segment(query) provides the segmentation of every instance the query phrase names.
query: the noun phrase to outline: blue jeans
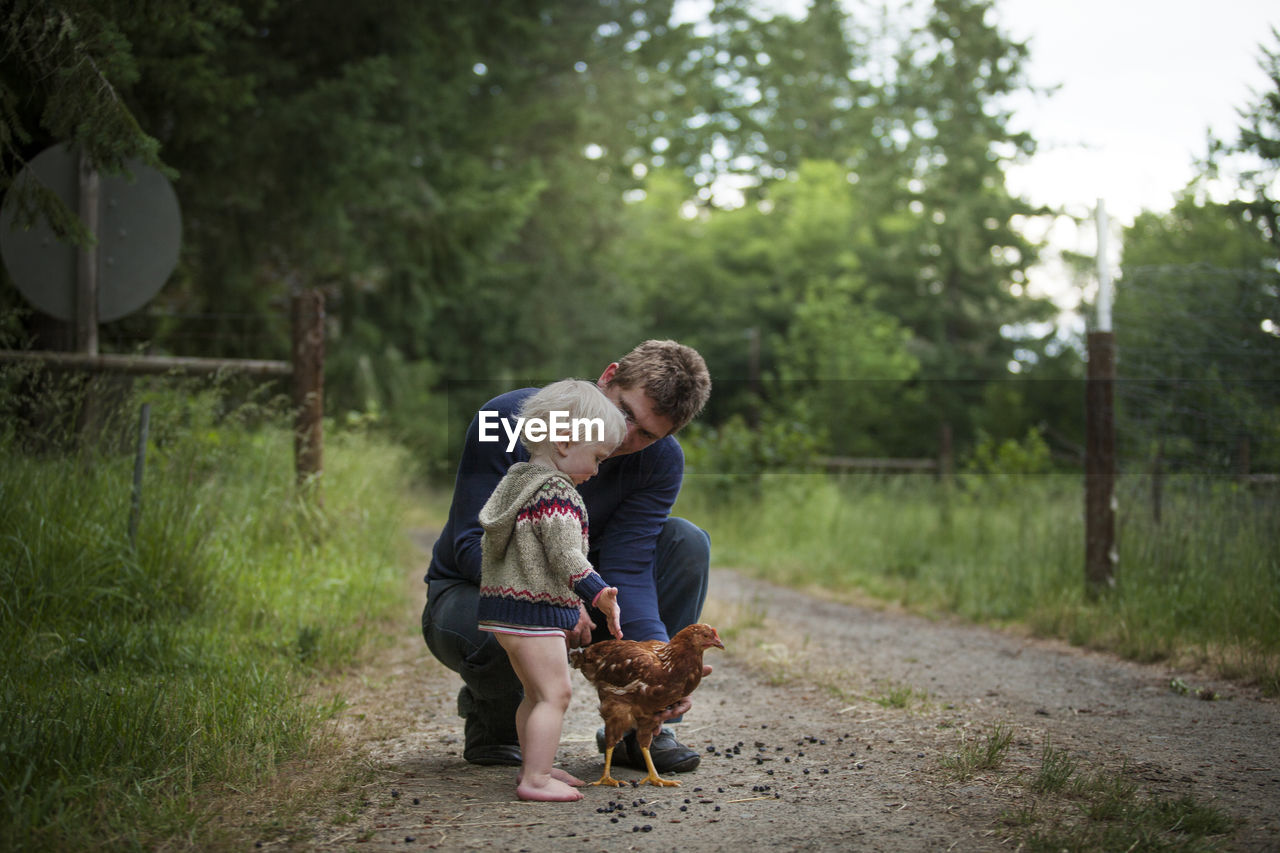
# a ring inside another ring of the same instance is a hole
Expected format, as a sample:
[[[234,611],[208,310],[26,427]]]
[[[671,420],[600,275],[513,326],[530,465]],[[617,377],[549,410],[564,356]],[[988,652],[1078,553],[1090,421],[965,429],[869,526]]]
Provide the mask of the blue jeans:
[[[439,661],[462,677],[464,685],[458,696],[458,713],[465,718],[475,717],[484,727],[488,742],[516,744],[517,740],[514,723],[514,713],[523,696],[522,687],[495,635],[477,629],[478,587],[466,581],[453,579],[430,582],[421,626],[428,648]],[[699,620],[709,584],[710,539],[707,533],[687,520],[672,517],[667,520],[657,542],[654,574],[661,618],[670,635]]]

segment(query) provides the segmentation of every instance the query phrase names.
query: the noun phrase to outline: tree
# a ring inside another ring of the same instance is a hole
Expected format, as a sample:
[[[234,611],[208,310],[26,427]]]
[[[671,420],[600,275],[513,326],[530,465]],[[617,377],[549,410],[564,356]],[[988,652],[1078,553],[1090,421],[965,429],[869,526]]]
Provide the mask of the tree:
[[[1275,250],[1243,205],[1211,203],[1187,191],[1167,215],[1144,211],[1125,232],[1122,276],[1116,288],[1115,319],[1121,354],[1121,377],[1117,408],[1121,435],[1131,456],[1144,459],[1158,448],[1172,464],[1198,470],[1232,471],[1241,439],[1251,439],[1254,464],[1275,465],[1280,428],[1280,393],[1275,365],[1280,363],[1280,336],[1275,319],[1280,316],[1280,275],[1276,273]]]
[[[143,130],[119,91],[140,73],[125,37],[110,15],[93,2],[52,3],[47,0],[12,0],[3,16],[0,31],[0,193],[17,209],[16,220],[21,225],[45,219],[54,231],[80,243],[89,238],[78,219],[50,189],[29,181],[9,192],[30,158],[56,140],[77,143],[100,170],[112,173],[123,172],[126,161],[136,158],[150,165],[160,165],[157,141]],[[158,22],[172,22],[177,9],[160,7],[154,11]]]
[[[1007,363],[1039,345],[1018,340],[1047,307],[1019,292],[1034,252],[1013,227],[1027,206],[1006,193],[1002,168],[1032,144],[1010,130],[1001,99],[1020,85],[1024,52],[993,25],[988,3],[938,0],[921,29],[891,37],[835,0],[814,0],[805,16],[761,16],[747,0],[715,3],[708,27],[669,26],[672,0],[560,0],[471,4],[379,0],[357,5],[333,0],[131,4],[118,0],[59,4],[81,32],[106,32],[113,92],[175,178],[187,225],[179,272],[148,315],[123,321],[164,349],[201,354],[283,356],[283,298],[295,287],[323,286],[329,298],[331,408],[413,411],[404,420],[419,423],[451,379],[532,380],[575,372],[616,355],[618,342],[658,331],[702,344],[718,376],[739,378],[737,388],[718,382],[710,418],[750,412],[765,392],[773,404],[827,425],[857,420],[858,429],[833,428],[849,452],[933,453],[938,419],[952,420],[961,440],[984,400],[981,384],[1005,377]],[[52,94],[15,83],[40,73],[26,52],[0,58],[0,81],[24,96],[9,115],[32,127]],[[890,379],[894,405],[866,396],[870,376]],[[845,400],[827,380],[853,382],[854,396]],[[943,397],[909,384],[922,374]],[[734,181],[742,197],[719,192]]]
[[[1006,97],[1026,85],[1022,70],[1027,48],[1000,33],[989,1],[937,0],[924,24],[897,37],[887,21],[855,20],[835,0],[816,0],[801,19],[782,15],[757,19],[749,2],[716,3],[704,42],[672,60],[672,76],[686,92],[699,92],[694,112],[670,115],[662,131],[664,164],[676,166],[695,188],[700,203],[711,208],[732,197],[715,190],[726,182],[742,189],[747,203],[769,202],[815,160],[840,166],[829,178],[857,196],[856,218],[869,237],[840,247],[856,253],[867,302],[912,331],[911,347],[929,384],[902,396],[918,402],[897,409],[897,453],[931,454],[940,419],[952,422],[961,441],[972,434],[985,383],[1009,379],[1008,364],[1020,361],[1027,371],[1045,362],[1051,304],[1025,294],[1026,269],[1036,261],[1036,248],[1017,231],[1018,218],[1036,212],[1005,189],[1004,166],[1035,149],[1029,135],[1012,131]],[[741,256],[725,262],[741,266]]]
[[[803,17],[778,14],[762,17],[752,0],[719,0],[696,35],[665,41],[663,56],[653,56],[670,99],[666,109],[647,115],[640,127],[642,136],[653,141],[643,160],[646,168],[668,168],[685,177],[701,205],[735,206],[738,196],[723,191],[731,186],[753,201],[765,196],[771,183],[791,177],[806,159],[831,160],[856,171],[868,164],[868,152],[877,147],[875,121],[882,92],[867,75],[868,60],[863,45],[872,37],[855,23],[839,0],[813,0]]]
[[[1252,466],[1273,467],[1280,462],[1280,393],[1275,366],[1280,353],[1280,200],[1276,184],[1280,171],[1280,50],[1261,46],[1260,64],[1270,84],[1240,114],[1242,120],[1234,143],[1210,138],[1209,155],[1199,173],[1167,214],[1143,212],[1125,232],[1123,274],[1117,290],[1115,313],[1121,348],[1123,376],[1141,381],[1121,383],[1125,393],[1118,408],[1122,436],[1139,457],[1159,450],[1171,464],[1193,470],[1232,471],[1243,448],[1248,447]],[[1233,198],[1221,203],[1210,200],[1209,186],[1229,189]],[[1280,43],[1280,31],[1272,29],[1272,40]]]
[[[649,197],[632,208],[638,236],[624,274],[635,283],[646,336],[676,337],[700,349],[718,383],[706,419],[717,424],[735,415],[751,420],[793,422],[826,437],[825,450],[835,453],[878,453],[884,448],[906,382],[916,370],[916,360],[907,352],[907,335],[895,320],[876,309],[858,256],[871,237],[855,190],[841,165],[812,159],[801,164],[793,180],[773,184],[767,203],[698,214],[682,193],[680,180],[673,176],[651,175]],[[753,363],[753,339],[759,342],[758,361]]]
[[[1273,28],[1271,35],[1277,46],[1273,50],[1261,45],[1259,63],[1268,78],[1270,88],[1260,93],[1256,102],[1242,111],[1243,124],[1239,127],[1238,140],[1227,151],[1253,158],[1254,162],[1242,170],[1239,180],[1244,197],[1236,203],[1267,237],[1276,251],[1280,253],[1280,188],[1276,185],[1280,174],[1280,30]]]
[[[1036,260],[1036,248],[1015,229],[1018,218],[1036,212],[1029,204],[1011,195],[1004,184],[1004,165],[1034,151],[1034,142],[1026,133],[1012,131],[1006,97],[1026,85],[1023,75],[1027,46],[1007,39],[996,26],[991,3],[984,0],[935,0],[931,17],[902,47],[890,107],[894,131],[903,141],[903,169],[888,199],[894,208],[877,219],[883,228],[876,242],[888,250],[868,258],[868,275],[882,285],[878,307],[902,320],[913,331],[923,376],[930,378],[930,417],[947,419],[963,437],[974,410],[981,404],[982,384],[1009,377],[1007,365],[1016,359],[1016,350],[1037,350],[1040,342],[1023,340],[1030,325],[1052,317],[1050,303],[1025,294],[1026,269]],[[916,430],[931,432],[923,422]]]
[[[181,270],[161,297],[171,315],[276,317],[290,288],[321,285],[330,291],[339,366],[348,344],[379,355],[388,345],[408,360],[432,359],[447,372],[487,371],[530,346],[548,359],[547,337],[524,330],[512,292],[515,287],[552,287],[548,301],[595,277],[588,261],[621,204],[618,166],[632,104],[608,88],[638,87],[635,56],[660,37],[671,3],[424,4],[407,0],[205,3],[67,2],[20,0],[8,11],[0,79],[6,180],[28,157],[56,139],[85,140],[107,168],[135,155],[166,165],[174,175],[186,222]],[[197,340],[208,355],[211,330],[223,355],[278,355],[288,344],[278,321],[263,340],[160,318],[157,311],[145,328],[169,348],[183,350]],[[588,143],[615,152],[609,159],[583,155]]]

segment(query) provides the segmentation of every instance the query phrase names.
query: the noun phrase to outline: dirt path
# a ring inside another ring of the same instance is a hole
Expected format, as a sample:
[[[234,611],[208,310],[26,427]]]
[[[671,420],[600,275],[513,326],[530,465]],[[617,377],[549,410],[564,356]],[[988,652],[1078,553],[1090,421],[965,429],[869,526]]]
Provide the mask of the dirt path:
[[[297,768],[274,795],[231,804],[220,822],[234,824],[234,846],[306,850],[440,849],[713,851],[767,847],[788,850],[1013,850],[1048,812],[1030,786],[1047,740],[1073,758],[1081,771],[1103,770],[1133,781],[1145,795],[1175,799],[1188,794],[1237,820],[1233,835],[1211,839],[1227,849],[1280,850],[1280,705],[1247,688],[991,630],[830,603],[717,569],[705,620],[722,628],[729,650],[707,654],[716,671],[700,687],[679,736],[705,757],[680,788],[586,788],[586,799],[576,804],[525,804],[514,799],[513,769],[472,767],[461,760],[461,722],[454,713],[458,679],[431,658],[416,631],[409,630],[376,662],[339,685],[349,704],[337,728],[340,756],[331,763]],[[595,779],[603,765],[593,746],[597,717],[589,688],[575,674],[575,695],[565,726],[559,765],[585,779]],[[962,778],[945,765],[963,746],[983,743],[997,725],[1014,735],[1000,766]],[[1216,692],[1217,702],[1169,689],[1175,679]],[[416,620],[421,581],[405,610]]]

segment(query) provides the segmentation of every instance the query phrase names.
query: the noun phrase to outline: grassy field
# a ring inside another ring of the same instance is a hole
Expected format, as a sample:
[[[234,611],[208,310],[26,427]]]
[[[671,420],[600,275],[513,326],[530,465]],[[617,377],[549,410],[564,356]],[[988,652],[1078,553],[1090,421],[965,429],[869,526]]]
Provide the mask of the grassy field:
[[[318,723],[338,710],[300,698],[314,676],[351,663],[374,637],[403,587],[405,463],[403,452],[356,432],[328,432],[321,506],[298,497],[294,484],[292,436],[287,419],[267,406],[228,407],[215,392],[142,390],[89,446],[72,451],[52,427],[36,438],[6,411],[0,425],[0,707],[1,848],[8,850],[149,849],[184,838],[198,847],[207,817],[200,806],[214,792],[264,779],[283,758],[305,753]],[[142,400],[151,403],[151,425],[135,542],[129,536],[137,410]]]
[[[858,475],[836,478],[818,474],[766,474],[758,488],[730,490],[716,477],[689,476],[676,512],[704,526],[712,535],[714,563],[742,569],[781,584],[822,590],[825,595],[895,603],[920,613],[947,612],[991,624],[1024,624],[1037,633],[1147,661],[1166,659],[1210,667],[1222,675],[1260,683],[1269,693],[1280,693],[1280,531],[1275,494],[1240,487],[1227,478],[1172,478],[1165,484],[1159,524],[1153,519],[1146,477],[1122,478],[1119,487],[1117,587],[1095,602],[1087,599],[1084,582],[1083,482],[1078,475],[967,476],[948,489],[928,477]]]

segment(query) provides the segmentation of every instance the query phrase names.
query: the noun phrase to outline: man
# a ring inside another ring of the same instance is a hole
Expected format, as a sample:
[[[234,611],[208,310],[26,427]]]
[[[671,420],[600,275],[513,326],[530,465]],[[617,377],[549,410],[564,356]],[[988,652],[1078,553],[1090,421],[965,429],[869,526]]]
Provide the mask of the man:
[[[699,621],[709,578],[709,536],[690,522],[669,515],[682,483],[684,456],[674,434],[702,411],[712,386],[705,363],[697,351],[672,341],[646,341],[605,369],[596,383],[627,418],[627,434],[619,448],[599,466],[598,474],[578,487],[588,509],[590,560],[608,584],[617,587],[624,639],[666,641],[684,626]],[[521,442],[510,442],[502,422],[514,425],[519,404],[537,389],[527,388],[502,394],[487,403],[467,431],[448,519],[435,545],[427,577],[428,597],[423,616],[423,635],[431,652],[465,681],[458,697],[458,713],[466,719],[464,758],[474,764],[515,766],[522,763],[513,715],[521,700],[521,685],[500,645],[486,632],[478,631],[476,616],[481,572],[479,511],[508,468],[528,456]],[[688,772],[699,766],[699,753],[679,743],[666,727],[651,743],[650,753],[658,772]],[[614,762],[646,770],[633,734],[615,752]],[[574,646],[590,643],[595,625],[584,607],[568,641]],[[672,710],[673,721],[691,705],[687,699]],[[608,637],[602,622],[597,639]],[[601,732],[596,745],[604,752]]]

